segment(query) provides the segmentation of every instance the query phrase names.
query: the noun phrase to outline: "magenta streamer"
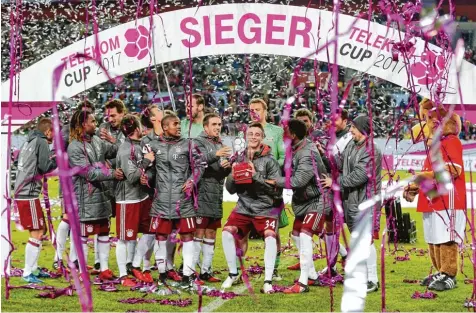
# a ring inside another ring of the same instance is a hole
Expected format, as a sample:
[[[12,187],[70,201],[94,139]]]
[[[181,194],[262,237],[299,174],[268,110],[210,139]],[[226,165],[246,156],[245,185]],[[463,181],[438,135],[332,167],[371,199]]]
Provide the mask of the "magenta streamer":
[[[82,248],[82,243],[80,237],[80,228],[78,204],[75,195],[71,177],[64,176],[60,174],[59,178],[63,191],[63,198],[65,207],[69,218],[71,230],[71,237],[76,247],[84,290],[81,286],[81,281],[75,271],[74,266],[70,261],[70,267],[73,267],[71,271],[83,312],[91,312],[93,308],[92,294],[91,287],[86,266],[86,259]],[[60,130],[59,114],[56,104],[53,107],[54,142],[56,153],[56,161],[60,171],[69,171],[69,165],[67,153],[65,152],[63,140]],[[64,63],[54,69],[53,76],[54,85],[52,93],[54,99],[60,79],[65,66]]]
[[[7,141],[7,153],[10,153],[11,149],[11,135],[12,118],[13,96],[13,86],[15,79],[17,73],[15,71],[17,44],[16,37],[20,38],[21,26],[17,24],[18,12],[16,16],[12,7],[10,14],[10,25],[11,29],[10,34],[10,69],[9,78],[10,78],[9,95],[8,116],[7,114],[8,124],[7,131],[9,135]],[[2,213],[2,216],[5,212],[7,214],[6,218],[8,222],[7,224],[8,238],[2,235],[2,237],[10,244],[10,250],[4,264],[5,283],[6,287],[5,298],[9,299],[10,284],[9,283],[9,271],[11,254],[14,250],[14,247],[11,236],[11,205],[12,201],[10,197],[10,178],[9,176],[11,164],[11,158],[7,156],[7,167],[5,173],[5,195],[7,207]],[[17,11],[22,4],[21,0],[17,0],[16,5]],[[11,2],[13,5],[13,0]]]

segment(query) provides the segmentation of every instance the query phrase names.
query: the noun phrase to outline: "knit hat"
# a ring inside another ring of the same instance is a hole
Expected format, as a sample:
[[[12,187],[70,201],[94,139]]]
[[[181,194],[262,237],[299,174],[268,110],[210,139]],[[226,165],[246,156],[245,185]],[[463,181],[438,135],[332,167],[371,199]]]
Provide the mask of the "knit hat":
[[[357,128],[363,135],[368,136],[369,136],[370,132],[370,120],[368,116],[364,115],[358,115],[352,122],[352,123],[356,129]]]

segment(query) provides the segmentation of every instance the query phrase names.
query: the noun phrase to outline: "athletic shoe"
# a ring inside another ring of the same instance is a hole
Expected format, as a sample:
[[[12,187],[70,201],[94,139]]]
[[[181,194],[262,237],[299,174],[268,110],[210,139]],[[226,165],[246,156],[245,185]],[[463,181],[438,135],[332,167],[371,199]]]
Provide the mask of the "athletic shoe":
[[[166,279],[167,281],[167,274],[165,273],[159,273],[159,275],[158,282],[163,284],[165,285],[167,284]]]
[[[306,285],[299,282],[296,282],[292,287],[286,288],[283,292],[286,294],[292,294],[309,292],[309,287]]]
[[[326,276],[330,275],[328,273],[328,267],[325,267],[324,269],[318,272],[319,276]],[[331,277],[334,277],[338,275],[338,273],[335,267],[334,266],[331,270]]]
[[[199,279],[202,281],[211,282],[209,283],[214,283],[221,282],[221,279],[215,277],[210,273],[207,272],[199,275]]]
[[[26,276],[22,276],[22,279],[28,283],[31,284],[31,283],[38,284],[43,283],[43,281],[38,279],[35,275],[34,276],[32,272],[30,275]]]
[[[39,278],[50,278],[51,276],[51,275],[43,270],[44,269],[37,268],[36,270],[32,272],[33,275]]]
[[[116,278],[113,273],[110,269],[107,269],[107,270],[100,272],[99,276],[98,274],[99,279],[103,280],[112,280]]]
[[[265,281],[262,290],[261,288],[261,292],[265,294],[269,294],[273,293],[273,290],[272,281]]]
[[[127,276],[125,276],[121,278],[121,285],[123,286],[130,287],[134,287],[136,284],[136,282],[132,279]]]
[[[241,276],[237,274],[229,274],[225,281],[222,284],[221,288],[222,290],[225,289],[230,288],[234,285],[238,284],[240,282],[241,278]]]
[[[319,278],[314,279],[310,279],[309,277],[308,282],[308,286],[322,286],[320,281]]]
[[[182,276],[176,271],[172,269],[167,271],[166,270],[167,278],[177,282],[181,282],[182,280]]]
[[[206,283],[203,281],[198,277],[197,276],[194,272],[191,276],[192,281],[196,284],[202,286]]]
[[[437,291],[441,291],[450,290],[456,288],[456,281],[455,277],[451,277],[448,275],[444,274],[440,274],[437,280],[434,281],[429,285],[429,289]]]
[[[282,276],[280,276],[277,269],[274,269],[273,273],[272,280],[277,281],[281,281],[283,279]]]
[[[295,264],[287,267],[288,270],[300,270],[300,264],[299,262]]]
[[[128,275],[132,275],[132,270],[133,268],[132,263],[127,263],[126,266],[127,273]]]
[[[186,275],[182,276],[182,280],[178,287],[179,288],[183,290],[193,290],[193,280],[192,276],[184,276]]]
[[[100,263],[95,263],[94,267],[86,266],[91,270],[90,273],[92,275],[99,275],[101,273],[100,268]]]
[[[369,281],[367,283],[367,293],[374,292],[378,291],[379,287],[379,282],[376,283]]]
[[[137,279],[141,281],[144,281],[145,282],[143,274],[140,270],[139,268],[132,268],[132,270],[131,271],[133,276]]]
[[[150,271],[144,271],[142,276],[143,276],[143,281],[147,283],[153,283],[153,278]]]
[[[429,286],[433,281],[437,280],[440,274],[439,272],[434,273],[436,274],[431,274],[424,278],[420,284],[422,286]]]

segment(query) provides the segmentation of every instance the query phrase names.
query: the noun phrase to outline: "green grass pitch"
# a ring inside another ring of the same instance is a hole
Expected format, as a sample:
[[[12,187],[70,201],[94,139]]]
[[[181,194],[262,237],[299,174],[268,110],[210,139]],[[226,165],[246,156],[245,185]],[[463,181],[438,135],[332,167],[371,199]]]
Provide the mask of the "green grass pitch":
[[[458,287],[453,290],[439,293],[435,300],[411,299],[412,294],[416,291],[424,292],[425,288],[415,284],[403,283],[404,279],[420,279],[427,275],[431,265],[428,254],[417,256],[416,252],[411,252],[412,248],[427,249],[423,239],[421,215],[412,210],[403,210],[411,213],[411,217],[417,221],[418,241],[415,245],[405,244],[398,246],[398,256],[405,256],[405,250],[410,252],[410,260],[395,262],[394,245],[385,245],[386,253],[385,261],[386,293],[386,310],[392,312],[398,311],[405,312],[437,311],[442,312],[467,311],[463,306],[464,300],[472,295],[472,285],[464,283],[464,274],[458,273]],[[263,277],[252,277],[251,282],[255,292],[252,298],[246,290],[243,295],[225,302],[215,311],[224,312],[236,312],[240,311],[257,312],[300,312],[331,311],[330,288],[312,287],[310,293],[297,295],[285,295],[281,294],[263,295],[259,291],[263,283]],[[1,307],[2,311],[17,312],[37,311],[41,312],[52,311],[81,311],[76,293],[73,297],[64,296],[54,300],[34,298],[39,291],[20,289],[12,290],[10,300],[5,300],[4,280],[3,285],[2,302]],[[97,286],[93,286],[93,294],[94,310],[98,312],[124,312],[130,310],[185,312],[196,311],[198,307],[198,295],[183,294],[181,298],[192,298],[192,305],[184,308],[154,304],[129,305],[118,303],[119,298],[142,297],[142,293],[128,291],[128,288],[120,286],[120,292],[110,293],[97,290]],[[297,262],[297,258],[290,255],[297,253],[295,249],[284,252],[281,258],[280,272],[284,280],[275,284],[290,286],[299,275],[298,271],[287,271],[286,267]],[[24,249],[28,236],[27,232],[18,232],[12,223],[12,237],[17,250],[12,254],[12,265],[19,268],[23,267]],[[219,230],[214,261],[214,271],[222,271],[217,276],[223,279],[227,277],[226,264],[221,246],[221,233]],[[246,262],[246,267],[257,263],[263,266],[263,241],[253,240],[250,244],[248,255],[253,258]],[[45,267],[51,268],[55,251],[48,241],[43,247],[39,264]],[[366,311],[381,311],[382,296],[380,291],[367,296]],[[465,251],[463,273],[473,279],[473,267],[467,255],[472,252],[468,247]],[[343,285],[339,284],[333,291],[334,310],[339,311]],[[283,243],[288,243],[293,217],[290,217],[290,226],[280,230]],[[44,284],[65,287],[68,283],[61,279],[46,279]],[[109,262],[111,269],[117,274],[117,267],[114,248],[112,247]],[[53,180],[50,185],[50,197],[57,197],[57,183]],[[225,218],[229,215],[233,207],[233,203],[225,203]],[[325,259],[315,261],[318,271],[325,266]],[[217,299],[203,296],[203,307]],[[11,278],[11,284],[16,285],[25,284],[20,278]],[[147,298],[178,298],[178,296],[160,297],[151,293]],[[55,217],[59,217],[60,211],[56,206],[53,211]],[[176,254],[175,265],[180,265],[180,255]],[[89,254],[89,264],[93,263],[92,248]],[[380,241],[377,241],[377,250],[380,256]],[[385,214],[381,220],[382,230],[385,222]],[[221,283],[211,284],[218,289]],[[313,253],[320,253],[317,247]],[[111,230],[114,237],[114,225]],[[55,225],[59,224],[57,219]]]

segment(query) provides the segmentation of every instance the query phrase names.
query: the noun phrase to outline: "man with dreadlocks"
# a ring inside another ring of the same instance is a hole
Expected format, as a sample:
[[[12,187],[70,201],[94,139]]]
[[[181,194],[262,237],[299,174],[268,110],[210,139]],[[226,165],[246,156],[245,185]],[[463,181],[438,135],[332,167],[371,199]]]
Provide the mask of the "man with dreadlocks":
[[[69,235],[70,230],[69,219],[63,203],[62,204],[62,219],[57,229],[56,236],[56,244],[57,244],[53,267],[58,270],[61,270],[62,264],[63,254],[66,248],[66,242]],[[65,149],[67,150],[69,144],[70,132],[70,123],[66,123],[62,126],[61,133],[64,141]],[[78,106],[75,111],[86,111],[94,112],[94,107],[92,103],[87,100],[83,100]],[[77,260],[76,250],[72,240],[70,243],[70,253],[69,258],[72,262]],[[63,200],[61,186],[60,184],[60,188],[59,192],[62,201]],[[97,243],[94,249],[97,250]]]
[[[135,282],[128,278],[126,265],[127,261],[128,247],[127,242],[132,241],[136,241],[138,232],[140,232],[144,234],[139,241],[137,250],[148,251],[147,236],[152,233],[149,230],[149,212],[151,205],[151,200],[140,182],[140,178],[144,170],[155,160],[153,151],[143,155],[140,144],[142,133],[140,122],[138,117],[128,114],[122,120],[120,128],[126,138],[124,142],[119,148],[116,161],[117,167],[123,171],[125,179],[118,181],[115,191],[116,207],[116,234],[119,240],[116,245],[116,256],[122,285],[127,286],[134,286]],[[150,274],[146,277],[139,275],[142,280],[151,283],[153,282]]]
[[[106,168],[106,159],[115,158],[117,153],[117,145],[113,145],[95,135],[96,127],[96,121],[93,112],[87,111],[76,111],[71,119],[70,142],[67,150],[69,158],[70,167],[76,169],[73,179],[74,187],[78,205],[83,250],[87,260],[88,249],[87,240],[90,235],[98,234],[98,247],[100,266],[100,271],[99,278],[103,280],[109,280],[115,278],[108,265],[110,247],[109,238],[111,210],[111,196],[107,194],[110,192],[105,182],[114,180],[118,170],[115,170]]]

